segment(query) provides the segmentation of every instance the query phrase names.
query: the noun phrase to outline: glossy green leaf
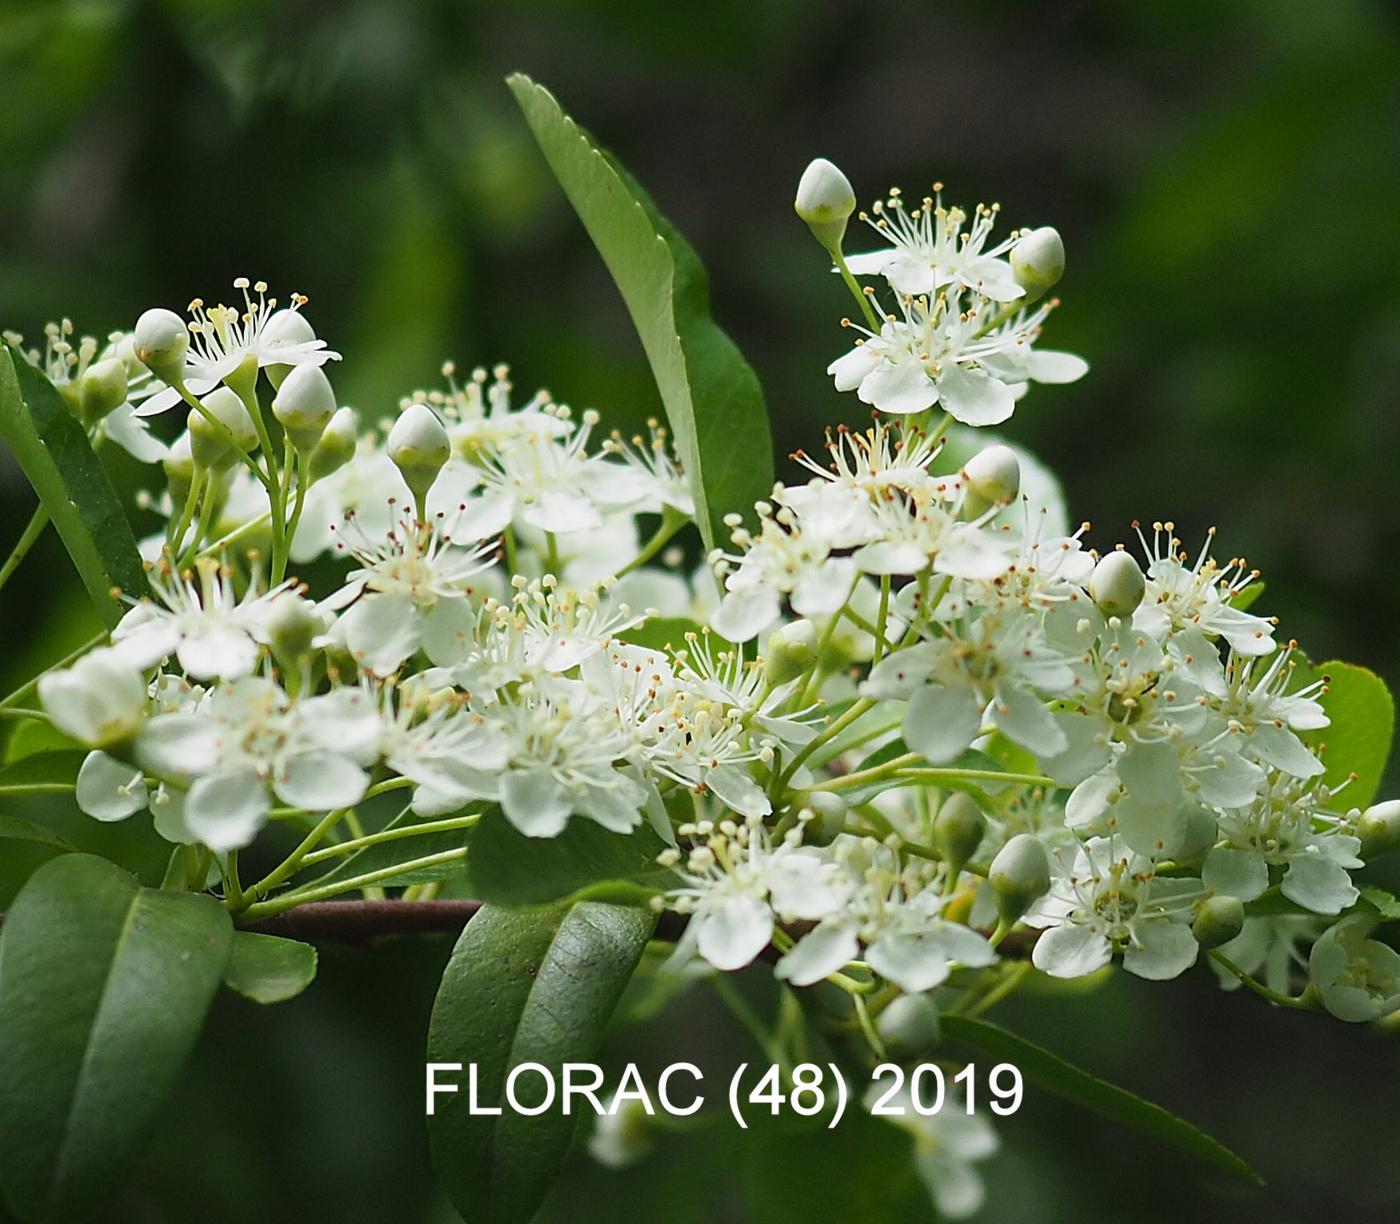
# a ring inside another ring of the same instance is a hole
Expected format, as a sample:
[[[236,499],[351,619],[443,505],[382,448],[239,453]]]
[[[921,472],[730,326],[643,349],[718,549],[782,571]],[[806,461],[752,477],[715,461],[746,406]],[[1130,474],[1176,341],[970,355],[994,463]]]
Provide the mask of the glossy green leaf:
[[[1320,700],[1332,724],[1306,737],[1314,744],[1326,744],[1324,782],[1331,787],[1340,786],[1353,772],[1357,776],[1340,795],[1345,807],[1367,807],[1375,798],[1384,775],[1394,733],[1395,703],[1384,681],[1364,667],[1335,660],[1315,665],[1315,674],[1327,677],[1327,688]]]
[[[1212,1137],[1160,1107],[1079,1068],[1048,1051],[996,1025],[984,1021],[945,1013],[940,1019],[944,1036],[974,1049],[989,1058],[1014,1064],[1026,1079],[1054,1095],[1084,1107],[1109,1120],[1176,1147],[1243,1180],[1262,1186],[1262,1179],[1244,1161]]]
[[[146,590],[145,574],[132,530],[122,506],[83,429],[46,377],[8,347],[0,344],[0,435],[12,450],[54,524],[101,617],[110,628],[121,618],[123,607],[111,597],[114,588],[135,595]]]
[[[0,794],[32,794],[53,793],[72,789],[76,782],[77,774],[88,754],[87,750],[79,748],[40,751],[20,758],[0,769]]]
[[[35,873],[15,900],[0,931],[0,1135],[0,1186],[12,1211],[31,1224],[89,1219],[109,1203],[113,1184],[129,1170],[196,1039],[228,958],[232,926],[225,910],[209,896],[147,890],[120,868],[93,856],[73,854],[56,858]]]
[[[507,80],[548,163],[597,248],[622,294],[652,369],[695,502],[696,516],[707,550],[729,538],[721,519],[729,512],[750,513],[755,502],[771,494],[773,474],[767,416],[758,379],[730,338],[710,318],[708,281],[695,253],[634,182],[596,147],[547,90],[518,73]]]
[[[45,827],[30,821],[6,815],[0,814],[0,842],[22,842],[42,847],[55,853],[64,853],[73,851],[74,847]]]
[[[654,650],[669,648],[674,652],[685,648],[688,634],[699,635],[702,631],[701,625],[692,619],[680,617],[651,617],[641,624],[620,632],[618,637],[627,643]],[[708,637],[713,649],[720,650],[729,644],[711,632]]]
[[[400,838],[375,844],[347,855],[313,882],[318,886],[393,868],[397,865],[465,847],[471,834],[470,829],[463,828]],[[449,879],[462,874],[465,868],[464,857],[390,874],[376,882],[380,887],[401,886]],[[419,816],[406,806],[382,831],[405,829],[429,823],[433,818]],[[468,808],[459,816],[475,809]]]
[[[519,912],[486,905],[464,929],[444,974],[431,1017],[427,1062],[461,1065],[461,1071],[444,1071],[439,1080],[462,1085],[455,1095],[438,1095],[428,1125],[434,1164],[452,1202],[468,1224],[524,1224],[534,1215],[556,1176],[571,1141],[579,1111],[564,1114],[557,1096],[552,1108],[528,1117],[503,1104],[508,1073],[524,1062],[537,1062],[550,1070],[557,1084],[563,1063],[592,1060],[608,1020],[639,961],[656,920],[647,910],[586,902],[571,907]],[[516,1080],[515,1099],[528,1109],[544,1103],[544,1080],[533,1071]],[[478,1105],[503,1108],[499,1115],[470,1114],[466,1067],[476,1067]]]
[[[318,956],[316,949],[311,945],[300,941],[248,931],[234,931],[230,953],[223,977],[225,985],[252,1001],[262,1004],[273,1004],[286,1001],[299,995],[315,978]]]
[[[592,885],[619,881],[660,887],[675,879],[671,872],[657,865],[656,857],[667,847],[645,822],[630,834],[618,834],[584,818],[573,818],[561,834],[551,838],[530,838],[519,832],[497,808],[486,814],[473,833],[467,868],[474,896],[489,903],[513,906],[540,904],[560,900]]]
[[[80,743],[60,731],[48,721],[36,718],[19,722],[5,744],[4,761],[8,764],[41,752],[61,750],[77,750],[83,748]]]

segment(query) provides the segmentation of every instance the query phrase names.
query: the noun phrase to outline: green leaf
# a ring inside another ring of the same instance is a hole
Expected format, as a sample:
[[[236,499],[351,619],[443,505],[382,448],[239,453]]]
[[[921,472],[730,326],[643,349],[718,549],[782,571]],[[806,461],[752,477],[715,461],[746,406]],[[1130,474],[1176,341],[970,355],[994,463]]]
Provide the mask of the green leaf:
[[[1231,597],[1228,602],[1232,608],[1241,611],[1245,611],[1252,607],[1266,591],[1266,583],[1261,580],[1255,580],[1237,594]]]
[[[1315,674],[1327,678],[1327,690],[1319,699],[1332,724],[1306,737],[1312,743],[1326,744],[1324,782],[1331,787],[1340,786],[1354,772],[1357,778],[1340,795],[1346,807],[1366,807],[1373,802],[1383,778],[1394,733],[1395,709],[1393,699],[1383,680],[1364,667],[1334,660],[1315,665]]]
[[[32,1224],[86,1219],[111,1202],[112,1185],[127,1173],[196,1039],[228,957],[232,926],[225,910],[211,897],[142,889],[132,876],[100,858],[77,854],[58,857],[36,872],[15,900],[0,931],[0,1135],[0,1185],[13,1212]]]
[[[1387,890],[1370,885],[1359,888],[1361,901],[1375,911],[1382,920],[1390,921],[1400,920],[1400,900]]]
[[[939,1018],[945,1036],[972,1048],[991,1058],[1016,1065],[1027,1079],[1054,1095],[1084,1107],[1104,1117],[1183,1150],[1235,1176],[1260,1186],[1264,1182],[1243,1160],[1213,1138],[1159,1106],[1146,1101],[1071,1064],[1052,1053],[996,1025],[987,1022],[945,1013]]]
[[[676,651],[686,648],[688,634],[702,634],[702,626],[696,621],[682,617],[653,617],[638,625],[619,633],[620,640],[651,650],[669,649]],[[726,648],[729,644],[711,632],[706,637],[716,651]]]
[[[397,865],[466,846],[470,831],[464,828],[401,838],[372,845],[348,855],[328,871],[313,881],[318,886],[392,868]],[[464,858],[411,869],[385,877],[376,883],[381,887],[404,886],[453,878],[465,870]],[[382,831],[395,830],[428,823],[433,819],[415,814],[410,807],[405,807]],[[454,815],[464,815],[478,808],[468,808]]]
[[[240,930],[234,932],[229,958],[224,970],[223,981],[230,989],[259,1004],[274,1004],[293,999],[309,986],[316,974],[318,954],[313,946],[296,940]]]
[[[4,761],[8,764],[37,753],[64,749],[77,750],[83,748],[80,743],[60,731],[46,720],[34,718],[19,722],[5,744]]]
[[[618,286],[648,357],[694,498],[697,521],[707,550],[729,537],[722,518],[729,512],[750,513],[754,502],[769,497],[773,483],[771,443],[762,393],[756,376],[730,338],[710,319],[708,280],[694,252],[629,176],[595,146],[546,89],[517,73],[507,81],[545,157]]]
[[[36,844],[56,853],[72,852],[75,848],[66,841],[43,826],[27,820],[0,814],[0,841],[21,842]]]
[[[88,754],[88,750],[79,748],[41,751],[20,758],[0,769],[0,793],[22,794],[29,793],[54,793],[64,790],[71,790],[75,785],[78,772]]]
[[[557,901],[598,883],[623,881],[660,887],[674,878],[670,871],[657,865],[656,857],[667,847],[646,823],[627,835],[613,832],[583,817],[572,819],[560,835],[550,838],[530,838],[516,830],[498,808],[484,815],[472,837],[468,866],[473,895],[492,904],[523,906]]]
[[[45,375],[9,348],[0,344],[0,434],[9,445],[52,520],[106,626],[113,627],[124,610],[111,594],[114,587],[134,596],[146,591],[146,579],[136,542],[124,510],[83,429]]]
[[[427,1047],[427,1062],[476,1066],[478,1105],[502,1108],[500,1115],[472,1115],[468,1109],[467,1071],[442,1073],[441,1080],[462,1084],[455,1095],[438,1095],[428,1126],[434,1164],[449,1197],[468,1224],[525,1224],[545,1198],[570,1144],[578,1112],[564,1114],[557,1095],[551,1108],[534,1116],[524,1116],[503,1103],[509,1071],[532,1060],[549,1069],[558,1087],[563,1063],[592,1060],[612,1011],[637,965],[655,924],[655,916],[647,911],[587,902],[570,907],[523,912],[484,906],[462,932],[444,974],[432,1013]],[[515,1099],[529,1109],[544,1102],[544,1084],[539,1074],[529,1073],[516,1080]]]

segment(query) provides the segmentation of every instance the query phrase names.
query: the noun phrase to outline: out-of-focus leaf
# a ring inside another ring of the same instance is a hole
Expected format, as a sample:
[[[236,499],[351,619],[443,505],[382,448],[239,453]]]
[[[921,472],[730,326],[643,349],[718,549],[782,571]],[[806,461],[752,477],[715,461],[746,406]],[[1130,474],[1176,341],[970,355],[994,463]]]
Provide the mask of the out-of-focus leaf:
[[[1179,1148],[1243,1180],[1262,1186],[1262,1179],[1243,1160],[1212,1137],[1160,1107],[1079,1068],[1048,1051],[996,1025],[962,1016],[944,1014],[939,1018],[945,1036],[996,1060],[1011,1063],[1030,1081],[1056,1096],[1087,1108],[1105,1118]]]
[[[696,517],[707,550],[728,536],[722,518],[731,511],[746,514],[771,492],[773,481],[770,439],[762,392],[755,375],[730,338],[710,319],[707,280],[695,253],[626,174],[599,151],[548,91],[519,73],[507,80],[541,149],[620,290],[651,365],[695,503]]]
[[[300,994],[315,978],[318,954],[312,945],[295,940],[248,931],[234,931],[230,952],[222,980],[230,989],[259,1004],[274,1004],[289,1000]]]
[[[63,788],[72,788],[87,753],[85,749],[59,749],[39,752],[25,756],[0,769],[0,793],[22,794],[51,792]]]
[[[517,906],[540,904],[558,900],[596,884],[622,882],[660,887],[675,877],[657,864],[656,857],[667,847],[645,822],[630,834],[618,834],[584,818],[573,818],[562,833],[552,838],[530,838],[516,830],[498,808],[485,815],[473,834],[467,867],[475,897],[494,904]]]
[[[75,750],[82,748],[80,744],[54,727],[52,723],[41,719],[29,719],[18,723],[5,745],[4,762],[8,764],[37,753],[64,749]]]
[[[1327,678],[1326,691],[1319,699],[1331,722],[1328,727],[1305,736],[1312,745],[1326,745],[1324,782],[1335,789],[1354,773],[1356,777],[1339,796],[1346,807],[1366,807],[1374,800],[1384,774],[1393,738],[1395,715],[1394,701],[1385,683],[1368,668],[1335,660],[1313,665],[1309,674],[1306,663],[1298,666],[1298,681],[1304,681],[1311,676]]]
[[[133,877],[103,859],[77,854],[60,856],[36,872],[13,903],[0,930],[0,1135],[0,1188],[13,1212],[33,1224],[89,1219],[110,1202],[112,1187],[129,1169],[196,1039],[227,960],[232,927],[226,911],[212,897],[143,889]]]
[[[578,1113],[565,1114],[557,1098],[550,1108],[533,1116],[522,1115],[505,1102],[507,1075],[522,1063],[536,1062],[548,1069],[557,1085],[564,1063],[592,1060],[608,1020],[637,965],[656,921],[649,911],[585,902],[569,908],[517,912],[486,905],[470,922],[459,939],[443,977],[432,1014],[426,1055],[429,1063],[459,1064],[463,1070],[443,1073],[442,1080],[462,1084],[456,1095],[438,1095],[428,1125],[434,1163],[449,1197],[468,1224],[526,1224],[544,1200],[569,1147]],[[527,1109],[541,1105],[546,1097],[542,1077],[533,1072],[517,1079],[514,1098]],[[473,1115],[468,1108],[466,1068],[475,1066],[478,1104],[502,1109],[498,1115]]]
[[[146,578],[129,521],[104,469],[89,445],[86,433],[45,376],[7,346],[0,344],[0,434],[12,450],[54,524],[105,624],[114,626],[124,610],[111,594],[115,588],[134,595],[146,591]]]

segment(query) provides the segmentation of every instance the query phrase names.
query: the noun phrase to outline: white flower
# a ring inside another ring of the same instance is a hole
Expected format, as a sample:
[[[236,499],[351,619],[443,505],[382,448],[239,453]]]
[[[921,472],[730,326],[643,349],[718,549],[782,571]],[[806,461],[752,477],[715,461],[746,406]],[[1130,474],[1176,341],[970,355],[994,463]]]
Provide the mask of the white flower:
[[[411,684],[406,683],[399,691],[406,694],[395,713],[387,687],[381,709],[385,725],[380,751],[392,771],[416,783],[411,807],[420,816],[443,815],[460,809],[470,801],[497,793],[494,776],[507,765],[511,748],[507,737],[480,712],[461,701],[456,693],[443,702],[413,700]]]
[[[148,721],[137,743],[137,757],[148,771],[175,779],[194,779],[184,802],[184,822],[197,838],[219,853],[249,844],[272,807],[269,789],[285,804],[308,811],[328,811],[358,804],[370,782],[365,767],[376,759],[382,730],[372,702],[360,689],[343,689],[295,702],[271,680],[247,676],[216,688],[193,713],[162,714]]]
[[[167,556],[147,574],[157,600],[143,599],[135,604],[112,632],[113,648],[136,668],[144,671],[174,655],[187,675],[198,680],[233,679],[253,673],[260,655],[259,643],[266,640],[265,623],[275,601],[281,598],[300,599],[293,593],[296,583],[289,581],[260,594],[253,582],[241,599],[235,594],[232,571],[211,557],[198,558],[193,572],[176,573]]]
[[[694,504],[688,481],[670,447],[667,432],[654,418],[647,422],[648,436],[635,435],[628,443],[616,432],[602,444],[603,453],[619,458],[623,463],[602,465],[596,469],[597,479],[593,494],[602,504],[625,508],[634,513],[662,513],[667,508],[687,518],[694,518]]]
[[[976,968],[993,964],[996,959],[995,951],[983,936],[964,925],[942,918],[941,913],[947,899],[936,895],[931,889],[925,889],[908,900],[887,905],[872,936],[867,931],[865,960],[873,970],[908,992],[917,993],[932,989],[946,981],[955,964]]]
[[[250,287],[247,278],[236,278],[233,286],[243,294],[243,308],[220,305],[207,309],[199,298],[190,303],[189,347],[181,374],[186,389],[196,397],[206,394],[252,357],[258,367],[312,365],[319,366],[341,355],[326,348],[324,339],[296,339],[297,329],[289,327],[276,308],[276,300],[266,298],[266,285],[260,281]],[[143,417],[161,413],[183,400],[175,386],[165,386],[142,399],[136,413]],[[293,293],[290,310],[299,311],[307,299]]]
[[[904,1083],[892,1094],[887,1086],[879,1082],[869,1085],[863,1103],[868,1111],[882,1098],[891,1111],[885,1120],[914,1136],[914,1168],[934,1203],[941,1218],[962,1219],[975,1215],[987,1197],[983,1180],[973,1165],[993,1155],[1000,1146],[994,1129],[985,1115],[970,1112],[962,1096],[956,1092],[949,1093],[938,1113],[926,1114],[917,1110],[910,1090]]]
[[[1035,945],[1032,958],[1036,967],[1053,976],[1067,978],[1085,976],[1107,964],[1114,952],[1122,952],[1124,968],[1140,977],[1158,980],[1176,977],[1194,963],[1199,949],[1190,928],[1193,901],[1203,895],[1197,880],[1156,878],[1151,860],[1126,850],[1115,838],[1092,838],[1081,846],[1071,869],[1054,881],[1050,892],[1023,916],[1028,925],[1045,929]]]
[[[47,672],[38,680],[38,695],[56,728],[73,738],[91,747],[108,748],[128,741],[141,727],[146,713],[147,688],[139,670],[113,648],[99,648],[82,657],[70,668]]]
[[[1355,915],[1338,923],[1323,934],[1314,945],[1309,960],[1309,976],[1328,1011],[1339,1019],[1351,1022],[1373,1021],[1400,1009],[1400,952],[1381,942],[1367,937],[1373,924],[1365,915]]]
[[[648,1126],[647,1106],[640,1100],[633,1098],[618,1102],[615,1093],[606,1100],[603,1111],[598,1114],[587,1140],[587,1152],[599,1163],[611,1169],[623,1169],[643,1159],[654,1147],[654,1138]]]
[[[1033,344],[1050,309],[1049,304],[993,327],[976,306],[963,306],[959,290],[944,290],[935,300],[905,298],[901,303],[902,317],[887,318],[877,334],[851,323],[865,338],[827,368],[839,391],[856,390],[861,401],[892,414],[918,413],[937,405],[963,424],[975,426],[995,425],[1008,419],[1028,382],[1061,383],[1076,381],[1088,370],[1083,360],[1070,354],[1035,350]]]
[[[861,215],[890,245],[887,249],[847,257],[848,269],[858,275],[883,274],[897,293],[908,297],[929,296],[948,285],[959,285],[998,302],[1008,302],[1025,295],[1008,262],[1000,257],[1014,247],[1019,236],[1015,230],[1006,240],[987,246],[1000,206],[977,205],[969,228],[963,229],[969,217],[960,207],[945,208],[940,197],[924,198],[920,205],[907,211],[900,193],[893,191],[887,201],[874,204],[871,216]]]

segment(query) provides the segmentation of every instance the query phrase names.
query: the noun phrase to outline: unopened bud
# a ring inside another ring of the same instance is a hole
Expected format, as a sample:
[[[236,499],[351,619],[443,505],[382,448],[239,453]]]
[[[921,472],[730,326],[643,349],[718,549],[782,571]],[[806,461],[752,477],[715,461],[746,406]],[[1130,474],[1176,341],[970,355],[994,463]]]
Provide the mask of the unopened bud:
[[[1065,266],[1065,252],[1061,237],[1053,227],[1045,226],[1026,233],[1010,251],[1010,261],[1014,277],[1026,292],[1026,301],[1033,301],[1043,296],[1062,278]]]
[[[988,878],[997,895],[998,914],[1005,923],[1015,922],[1029,906],[1045,894],[1051,885],[1048,859],[1040,841],[1033,834],[1023,833],[1010,838],[991,862]]]
[[[875,1028],[892,1056],[899,1058],[915,1058],[936,1047],[941,1039],[941,1031],[937,1009],[929,995],[924,993],[898,994],[878,1016]]]
[[[1103,557],[1097,564],[1091,575],[1088,586],[1090,595],[1101,610],[1108,615],[1130,616],[1141,603],[1145,593],[1145,577],[1135,558],[1125,551],[1116,550]]]
[[[980,451],[968,461],[963,470],[971,496],[969,510],[976,515],[993,505],[1004,505],[1015,499],[1019,491],[1020,477],[1020,465],[1016,455],[1008,446],[998,444],[989,446]]]
[[[316,336],[314,329],[299,310],[287,308],[275,312],[269,317],[262,330],[263,343],[270,347],[299,345],[315,340]],[[264,367],[264,372],[274,388],[279,388],[284,379],[294,367],[286,364],[271,363]]]
[[[1361,853],[1363,858],[1368,860],[1393,850],[1400,846],[1400,800],[1390,800],[1368,807],[1357,822],[1357,834],[1361,841]]]
[[[315,446],[336,410],[335,396],[330,381],[320,367],[308,362],[296,366],[287,374],[272,401],[272,411],[299,453],[307,453]]]
[[[77,414],[84,424],[92,425],[103,419],[128,400],[128,376],[123,362],[116,358],[106,358],[90,365],[77,384]]]
[[[855,212],[856,200],[851,183],[839,168],[825,158],[816,158],[809,164],[800,179],[794,207],[798,216],[805,221],[822,246],[835,255],[839,253],[849,217]]]
[[[278,660],[285,666],[295,663],[311,652],[313,641],[323,628],[320,616],[313,604],[289,590],[277,596],[272,602],[262,626],[267,641]]]
[[[312,451],[309,460],[309,476],[313,483],[326,477],[338,470],[351,460],[355,453],[358,434],[358,425],[353,409],[342,406],[332,417]]]
[[[256,448],[258,441],[256,429],[243,402],[235,392],[222,385],[199,400],[204,412],[191,408],[188,420],[192,457],[196,466],[216,471],[227,470],[237,459],[234,445],[246,452]]]
[[[786,684],[811,671],[817,661],[818,637],[814,624],[809,620],[801,619],[781,626],[770,634],[764,652],[765,678],[775,686]]]
[[[1219,893],[1200,902],[1191,931],[1200,946],[1208,949],[1217,947],[1237,937],[1242,931],[1245,917],[1242,901],[1237,897]]]
[[[933,843],[948,866],[950,876],[953,880],[978,849],[986,830],[986,819],[979,805],[965,792],[954,792],[942,805],[933,821]]]
[[[445,427],[431,408],[422,403],[414,403],[407,408],[395,423],[388,436],[386,447],[388,455],[398,468],[415,499],[421,517],[426,517],[426,501],[429,491],[452,454],[451,441]]]
[[[184,360],[189,344],[189,334],[185,321],[171,310],[154,308],[144,312],[138,320],[133,335],[133,350],[138,360],[164,381],[174,384],[182,381]]]
[[[813,818],[804,825],[803,842],[810,845],[821,846],[829,845],[843,830],[848,812],[848,804],[839,794],[826,791],[812,791],[800,797],[796,805],[813,813]]]

